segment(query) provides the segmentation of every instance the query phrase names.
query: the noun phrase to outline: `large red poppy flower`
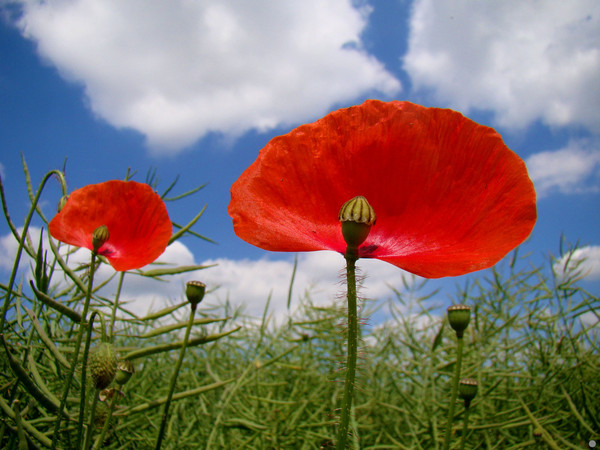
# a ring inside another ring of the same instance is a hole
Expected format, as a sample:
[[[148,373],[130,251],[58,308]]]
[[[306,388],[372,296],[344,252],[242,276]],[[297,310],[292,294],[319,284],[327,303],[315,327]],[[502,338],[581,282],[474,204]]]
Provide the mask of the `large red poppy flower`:
[[[300,251],[331,250],[344,253],[346,248],[338,218],[339,209],[348,200],[359,195],[366,197],[378,217],[367,239],[359,249],[359,257],[381,259],[420,276],[431,278],[459,275],[492,266],[529,235],[536,221],[535,192],[523,161],[504,144],[499,134],[492,129],[478,124],[451,110],[424,107],[406,102],[385,102],[370,100],[360,105],[336,111],[311,124],[302,125],[285,135],[274,138],[261,151],[257,159],[232,186],[229,211],[237,236],[254,245],[270,251]]]
[[[95,229],[103,225],[108,226],[109,238],[98,250],[98,254],[105,256],[116,271],[124,271],[142,267],[152,262],[163,253],[172,234],[172,226],[165,204],[149,185],[132,181],[111,180],[103,183],[86,186],[71,193],[64,207],[51,221],[49,225],[50,234],[56,239],[71,245],[93,249],[92,236]]]

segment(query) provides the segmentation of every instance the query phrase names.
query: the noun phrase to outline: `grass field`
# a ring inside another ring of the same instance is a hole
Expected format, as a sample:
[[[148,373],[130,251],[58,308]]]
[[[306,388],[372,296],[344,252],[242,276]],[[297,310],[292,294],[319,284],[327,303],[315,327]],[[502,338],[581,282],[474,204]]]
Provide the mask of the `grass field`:
[[[90,264],[71,264],[63,246],[46,248],[46,240],[20,239],[28,233],[14,227],[5,208],[5,216],[24,252],[14,258],[30,261],[32,270],[14,273],[0,284],[3,301],[0,389],[0,447],[8,449],[45,448],[103,448],[138,449],[155,448],[164,416],[162,447],[184,449],[207,448],[310,449],[334,446],[343,386],[346,320],[343,300],[333,298],[330,306],[314,305],[307,294],[298,310],[286,320],[270,321],[267,298],[264,317],[247,317],[242,311],[211,303],[211,287],[197,309],[187,344],[183,344],[191,309],[182,290],[180,302],[142,318],[103,295],[102,286],[91,285],[87,315],[81,311],[90,285]],[[554,275],[552,261],[545,267],[533,267],[515,251],[495,268],[480,272],[473,283],[448,294],[454,303],[471,307],[470,322],[465,332],[460,377],[477,381],[477,393],[467,410],[460,396],[455,405],[450,437],[450,448],[523,448],[582,449],[594,438],[600,445],[600,358],[599,299],[582,288],[576,263],[565,274]],[[388,306],[390,313],[386,322],[362,326],[354,405],[352,410],[350,447],[367,449],[426,449],[443,448],[457,354],[457,338],[443,310],[433,308],[427,283],[398,291]],[[119,377],[98,390],[88,373],[118,362],[123,371],[136,370],[126,383]],[[114,277],[124,283],[171,277],[191,268],[158,269],[132,272]],[[362,322],[368,322],[371,309],[381,304],[372,299],[362,301]],[[103,341],[112,348],[100,363],[93,362]],[[45,221],[32,206],[31,215]]]

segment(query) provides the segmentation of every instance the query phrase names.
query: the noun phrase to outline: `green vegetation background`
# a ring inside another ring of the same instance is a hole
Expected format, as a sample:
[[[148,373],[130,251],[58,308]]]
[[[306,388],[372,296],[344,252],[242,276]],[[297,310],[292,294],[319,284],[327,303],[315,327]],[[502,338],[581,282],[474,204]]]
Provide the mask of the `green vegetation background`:
[[[600,443],[600,360],[599,299],[582,288],[580,266],[571,263],[566,274],[553,274],[553,260],[545,267],[533,267],[515,252],[493,269],[481,272],[474,282],[449,294],[453,303],[470,305],[473,313],[465,338],[462,375],[477,380],[479,389],[470,409],[465,448],[508,449],[527,448],[582,449],[593,439]],[[315,306],[307,293],[295,315],[276,324],[269,315],[268,298],[263,317],[246,317],[242,310],[212,303],[210,290],[199,309],[177,384],[163,448],[310,449],[332,446],[341,399],[345,348],[343,301],[333,299],[330,306]],[[455,358],[456,338],[441,310],[433,308],[427,283],[396,291],[389,305],[390,319],[373,327],[363,325],[356,396],[352,422],[354,448],[377,449],[433,449],[442,445]],[[46,448],[52,439],[58,404],[78,329],[77,316],[89,267],[70,267],[56,248],[44,248],[41,243],[24,240],[24,254],[32,268],[22,279],[0,283],[0,294],[5,301],[0,360],[0,448]],[[112,390],[116,408],[102,448],[139,449],[154,448],[170,380],[190,310],[181,287],[180,302],[146,317],[137,317],[122,304],[117,311],[113,345],[119,357],[133,362],[136,372],[128,383]],[[79,368],[67,404],[59,448],[71,448],[78,430],[87,427],[88,418],[79,423]],[[136,277],[164,279],[199,267],[157,267],[149,272],[133,271],[122,279],[126,283]],[[90,305],[110,324],[112,299],[101,296],[101,286],[97,286]],[[457,403],[452,448],[458,448],[463,429],[464,407]],[[92,432],[98,433],[105,421],[112,398],[99,402]],[[361,314],[366,323],[377,302],[365,299]],[[17,240],[22,235],[11,221],[2,195],[5,216]],[[178,237],[191,233],[200,214],[183,227]],[[100,321],[95,321],[92,348],[101,340]],[[36,203],[29,178],[31,202]],[[92,388],[85,399],[91,403]]]

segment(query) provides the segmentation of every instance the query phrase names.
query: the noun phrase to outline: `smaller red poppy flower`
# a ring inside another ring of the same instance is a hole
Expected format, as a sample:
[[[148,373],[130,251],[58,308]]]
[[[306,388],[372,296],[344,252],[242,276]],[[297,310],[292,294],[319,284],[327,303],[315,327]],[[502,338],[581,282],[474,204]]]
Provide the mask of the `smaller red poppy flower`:
[[[335,111],[314,123],[303,125],[285,135],[274,138],[261,150],[257,159],[232,186],[228,212],[233,219],[234,233],[249,243],[270,251],[303,251],[330,250],[345,253],[347,247],[338,218],[342,204],[358,196],[365,196],[377,217],[365,241],[357,249],[357,257],[381,259],[420,276],[431,278],[460,275],[492,266],[529,235],[536,221],[536,195],[524,162],[504,144],[499,134],[492,129],[478,124],[452,110],[425,107],[407,102],[369,100],[361,105]]]
[[[72,192],[60,212],[49,223],[49,232],[54,238],[65,243],[94,250],[93,235],[95,230],[104,225],[108,231],[108,239],[99,246],[97,253],[106,257],[115,270],[122,271],[140,268],[152,262],[163,253],[172,235],[172,226],[165,204],[149,185],[132,181],[111,180],[104,183],[89,185]]]

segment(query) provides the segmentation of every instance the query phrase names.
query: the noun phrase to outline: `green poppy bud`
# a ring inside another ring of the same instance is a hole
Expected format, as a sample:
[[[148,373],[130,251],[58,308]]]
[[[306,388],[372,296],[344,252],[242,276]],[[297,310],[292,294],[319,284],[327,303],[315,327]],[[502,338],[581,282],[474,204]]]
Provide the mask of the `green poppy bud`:
[[[59,214],[66,204],[68,199],[68,195],[65,195],[61,197],[58,203],[57,210],[57,214],[58,212]]]
[[[339,214],[339,220],[342,225],[342,233],[345,241],[350,249],[356,249],[366,240],[372,226],[376,220],[376,216],[374,211],[364,196],[357,196],[345,203],[341,208]]]
[[[447,309],[448,317],[449,322],[451,326],[455,331],[458,338],[462,338],[464,333],[470,321],[471,309],[468,305],[452,305]]]
[[[467,408],[473,399],[476,395],[478,390],[478,382],[474,379],[470,378],[466,378],[460,380],[458,389],[459,395],[464,401]]]
[[[133,364],[128,360],[120,360],[117,365],[117,369],[115,377],[115,382],[120,385],[123,385],[127,383],[134,373],[135,371]]]
[[[117,367],[117,360],[116,355],[111,344],[103,342],[94,349],[89,358],[88,365],[93,384],[96,389],[102,390],[109,386],[114,379]]]
[[[104,243],[108,241],[109,237],[109,231],[106,225],[102,225],[94,230],[93,235],[93,252],[97,252]]]
[[[191,305],[195,308],[203,299],[206,291],[206,286],[204,283],[197,281],[189,281],[186,285],[186,296]]]

